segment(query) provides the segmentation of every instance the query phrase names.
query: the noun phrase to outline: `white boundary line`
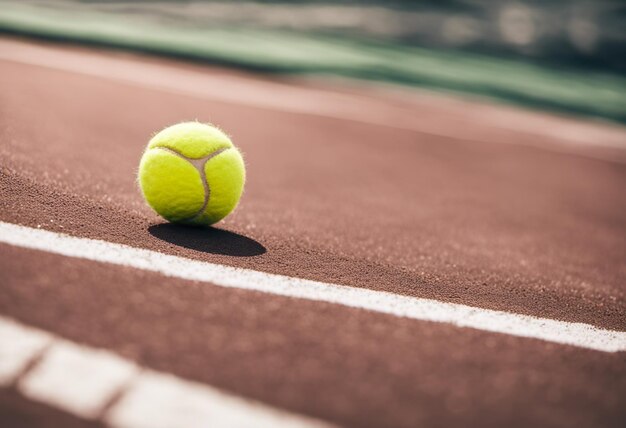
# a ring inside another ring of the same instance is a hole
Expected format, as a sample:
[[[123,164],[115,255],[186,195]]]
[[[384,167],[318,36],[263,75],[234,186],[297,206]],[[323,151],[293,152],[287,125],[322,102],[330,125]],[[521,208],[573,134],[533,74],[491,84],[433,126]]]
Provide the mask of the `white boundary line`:
[[[255,401],[242,398],[206,385],[140,367],[134,362],[112,352],[77,344],[45,332],[21,324],[0,315],[0,386],[5,387],[12,385],[24,396],[31,400],[41,402],[85,419],[101,420],[114,428],[227,428],[238,427],[287,428],[331,428],[331,424],[271,407]]]
[[[166,276],[205,282],[224,287],[251,290],[278,295],[330,303],[424,321],[447,323],[456,326],[529,338],[606,352],[626,351],[626,332],[607,330],[586,324],[561,321],[436,301],[371,290],[314,281],[219,265],[103,241],[69,236],[64,234],[7,223],[0,221],[0,241],[7,244],[79,258],[157,272]]]

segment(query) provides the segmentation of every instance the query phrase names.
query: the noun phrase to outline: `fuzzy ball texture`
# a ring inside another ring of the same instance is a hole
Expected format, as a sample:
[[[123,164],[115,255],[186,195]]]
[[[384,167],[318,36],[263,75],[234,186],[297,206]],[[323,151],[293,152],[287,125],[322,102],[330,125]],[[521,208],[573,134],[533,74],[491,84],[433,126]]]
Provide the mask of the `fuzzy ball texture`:
[[[195,122],[184,122],[166,128],[158,133],[150,140],[140,162],[138,177],[141,190],[146,201],[157,213],[171,222],[198,225],[210,225],[221,220],[234,210],[238,203],[242,193],[245,181],[245,167],[242,156],[226,134],[214,126]]]

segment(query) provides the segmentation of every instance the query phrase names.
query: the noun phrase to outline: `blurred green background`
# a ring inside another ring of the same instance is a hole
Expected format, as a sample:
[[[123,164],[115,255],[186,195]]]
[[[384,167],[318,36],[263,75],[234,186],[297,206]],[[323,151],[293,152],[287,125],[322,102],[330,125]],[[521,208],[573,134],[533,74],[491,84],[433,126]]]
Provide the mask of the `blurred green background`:
[[[410,1],[156,1],[0,0],[0,33],[126,49],[248,69],[268,73],[347,77],[484,97],[504,102],[626,123],[626,1],[494,1],[472,0]]]

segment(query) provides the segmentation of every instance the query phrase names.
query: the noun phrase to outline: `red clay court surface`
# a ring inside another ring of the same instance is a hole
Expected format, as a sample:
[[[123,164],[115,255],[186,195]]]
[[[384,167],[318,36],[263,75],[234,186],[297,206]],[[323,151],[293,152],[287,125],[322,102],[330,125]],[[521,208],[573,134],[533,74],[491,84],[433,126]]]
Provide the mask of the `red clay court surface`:
[[[222,265],[558,321],[616,333],[618,352],[607,352],[545,340],[402,317],[354,307],[164,276],[155,272],[0,243],[0,316],[75,343],[112,352],[143,367],[209,386],[296,415],[349,427],[557,426],[621,426],[626,418],[626,302],[626,130],[615,125],[578,121],[428,95],[399,95],[397,90],[339,89],[315,83],[273,81],[240,73],[172,61],[2,39],[0,43],[0,221]],[[134,179],[138,161],[150,135],[169,124],[194,119],[215,123],[227,131],[245,156],[249,178],[238,210],[214,229],[202,230],[167,225],[144,204]],[[103,426],[105,418],[87,419],[27,397],[13,383],[0,389],[0,426]]]

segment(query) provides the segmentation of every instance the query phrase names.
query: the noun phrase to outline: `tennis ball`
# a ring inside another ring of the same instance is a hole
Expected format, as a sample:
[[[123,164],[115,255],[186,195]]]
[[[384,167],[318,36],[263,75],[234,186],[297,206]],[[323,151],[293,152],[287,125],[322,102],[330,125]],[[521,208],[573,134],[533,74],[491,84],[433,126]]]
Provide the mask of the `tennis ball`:
[[[138,177],[140,188],[147,203],[160,215],[171,222],[198,225],[210,225],[221,220],[235,209],[242,193],[245,181],[245,167],[242,156],[225,133],[213,126],[196,122],[184,122],[166,128],[155,135],[149,142],[140,162]]]

